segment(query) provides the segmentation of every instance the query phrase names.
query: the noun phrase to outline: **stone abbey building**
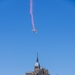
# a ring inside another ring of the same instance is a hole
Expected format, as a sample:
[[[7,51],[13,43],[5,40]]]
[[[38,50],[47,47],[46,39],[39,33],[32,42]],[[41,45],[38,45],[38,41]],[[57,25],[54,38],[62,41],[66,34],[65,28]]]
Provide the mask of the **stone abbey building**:
[[[34,67],[34,71],[32,72],[26,72],[26,75],[50,75],[47,69],[43,68],[42,69],[39,63],[38,56],[37,54],[36,62]]]

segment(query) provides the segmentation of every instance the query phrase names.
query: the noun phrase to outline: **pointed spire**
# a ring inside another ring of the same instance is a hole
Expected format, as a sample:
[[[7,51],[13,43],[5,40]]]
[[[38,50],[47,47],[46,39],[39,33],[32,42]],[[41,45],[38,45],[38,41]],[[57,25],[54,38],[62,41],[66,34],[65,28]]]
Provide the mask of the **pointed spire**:
[[[40,66],[38,57],[38,53],[37,51],[37,56],[35,65],[35,69],[39,68],[38,69],[41,67]]]
[[[37,57],[36,62],[39,62],[38,55],[38,51],[37,53]]]

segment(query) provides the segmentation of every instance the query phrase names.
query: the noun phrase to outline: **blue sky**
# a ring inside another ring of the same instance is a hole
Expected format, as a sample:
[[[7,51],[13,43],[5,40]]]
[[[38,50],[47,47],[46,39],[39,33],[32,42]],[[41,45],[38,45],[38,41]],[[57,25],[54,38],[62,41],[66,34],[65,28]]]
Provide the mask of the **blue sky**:
[[[34,0],[33,9],[34,17],[35,21],[35,25],[38,31],[38,33],[36,34],[32,32],[31,17],[30,18],[29,7],[29,0],[0,0],[0,75],[25,75],[23,74],[27,71],[33,71],[36,58],[37,50],[39,54],[39,61],[42,67],[44,67],[48,69],[51,75],[56,75],[56,73],[59,75],[75,75],[75,2],[74,0],[70,1],[66,0]]]

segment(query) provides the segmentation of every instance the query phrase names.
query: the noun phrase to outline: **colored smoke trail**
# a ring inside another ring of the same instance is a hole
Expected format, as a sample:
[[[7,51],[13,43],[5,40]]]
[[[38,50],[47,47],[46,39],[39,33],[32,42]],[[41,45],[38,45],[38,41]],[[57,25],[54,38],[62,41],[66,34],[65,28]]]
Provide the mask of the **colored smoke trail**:
[[[33,2],[34,1],[30,0],[30,13],[31,17],[32,25],[33,30],[35,30],[34,20],[33,11]]]

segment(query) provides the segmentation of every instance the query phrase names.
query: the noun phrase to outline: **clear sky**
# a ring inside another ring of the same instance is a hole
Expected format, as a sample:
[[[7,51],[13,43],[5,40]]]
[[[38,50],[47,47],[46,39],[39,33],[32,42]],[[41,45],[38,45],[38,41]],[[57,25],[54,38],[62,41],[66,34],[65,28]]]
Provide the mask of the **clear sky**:
[[[33,7],[34,11],[32,12],[34,13],[35,25],[38,31],[38,33],[37,34],[32,32],[31,17],[30,18],[29,7],[29,0],[0,0],[0,75],[25,75],[23,74],[27,71],[33,71],[36,58],[37,51],[38,51],[39,57],[39,61],[42,67],[44,67],[49,70],[50,74],[52,75],[56,75],[56,73],[59,75],[75,75],[75,1],[73,0],[70,1],[66,0],[34,0]]]

